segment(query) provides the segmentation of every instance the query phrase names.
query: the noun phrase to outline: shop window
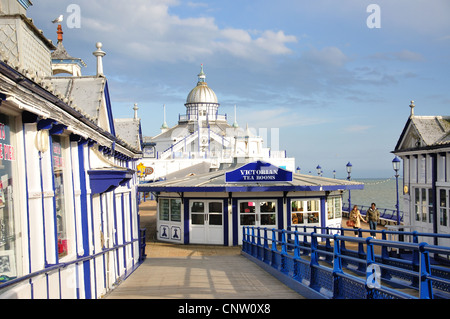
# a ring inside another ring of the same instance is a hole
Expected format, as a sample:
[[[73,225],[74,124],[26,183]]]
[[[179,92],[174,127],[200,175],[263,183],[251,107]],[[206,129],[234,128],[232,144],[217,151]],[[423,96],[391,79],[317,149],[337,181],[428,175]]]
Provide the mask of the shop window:
[[[414,188],[414,205],[415,217],[416,221],[423,222],[427,222],[432,223],[433,215],[433,202],[432,204],[433,193],[432,189],[426,188]]]
[[[16,262],[20,260],[18,257],[18,251],[17,240],[20,235],[16,233],[15,218],[18,214],[14,215],[13,190],[14,183],[17,183],[15,176],[16,168],[15,149],[12,136],[13,132],[13,121],[6,115],[0,114],[0,282],[5,282],[16,277],[18,268]]]
[[[179,199],[159,199],[159,220],[164,221],[181,222],[181,200]]]
[[[342,209],[341,198],[339,197],[332,197],[327,199],[327,216],[328,220],[334,219],[343,217],[342,216]]]
[[[65,205],[65,197],[64,186],[65,178],[64,174],[65,164],[65,159],[63,155],[63,151],[62,138],[59,136],[52,136],[52,153],[53,169],[54,191],[55,195],[54,197],[56,213],[57,234],[58,252],[58,258],[65,257],[68,253],[68,245],[67,220],[67,215]]]
[[[242,201],[239,203],[240,221],[240,226],[275,226],[277,223],[276,213],[277,211],[277,206],[275,201],[259,200],[257,201]]]
[[[320,209],[320,200],[291,200],[291,225],[310,224],[315,224],[319,223]]]

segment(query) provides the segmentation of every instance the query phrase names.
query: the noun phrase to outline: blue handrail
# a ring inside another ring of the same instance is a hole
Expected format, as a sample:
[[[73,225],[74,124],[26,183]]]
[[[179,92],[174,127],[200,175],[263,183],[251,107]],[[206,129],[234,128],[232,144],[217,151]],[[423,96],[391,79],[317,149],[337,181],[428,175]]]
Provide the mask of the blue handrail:
[[[450,299],[450,269],[431,264],[431,254],[442,255],[448,258],[450,254],[450,247],[437,246],[415,242],[409,243],[386,240],[387,231],[383,231],[382,239],[378,239],[347,236],[343,235],[344,229],[340,229],[340,234],[330,234],[328,229],[322,229],[318,227],[310,232],[305,229],[301,231],[296,230],[270,229],[246,226],[243,230],[243,241],[242,252],[249,258],[254,261],[265,265],[276,272],[284,281],[289,280],[308,289],[323,298],[391,299],[406,298],[436,299],[441,298]],[[401,256],[390,256],[389,248],[411,251],[413,258],[401,260]],[[345,242],[349,245],[356,244],[358,249],[352,250],[345,247]],[[422,236],[423,234],[412,232],[412,236]],[[381,254],[376,255],[375,250],[381,250]],[[408,292],[398,290],[408,288]]]

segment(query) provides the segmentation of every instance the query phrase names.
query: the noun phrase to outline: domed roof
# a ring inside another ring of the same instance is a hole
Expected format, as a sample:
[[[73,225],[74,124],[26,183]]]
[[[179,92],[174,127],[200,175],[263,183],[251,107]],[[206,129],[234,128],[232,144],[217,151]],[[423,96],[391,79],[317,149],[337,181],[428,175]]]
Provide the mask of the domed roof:
[[[210,89],[205,81],[206,76],[203,70],[203,66],[202,64],[200,73],[198,76],[198,82],[196,88],[192,89],[187,98],[186,104],[203,103],[213,103],[218,104],[218,100],[216,94],[211,88]]]

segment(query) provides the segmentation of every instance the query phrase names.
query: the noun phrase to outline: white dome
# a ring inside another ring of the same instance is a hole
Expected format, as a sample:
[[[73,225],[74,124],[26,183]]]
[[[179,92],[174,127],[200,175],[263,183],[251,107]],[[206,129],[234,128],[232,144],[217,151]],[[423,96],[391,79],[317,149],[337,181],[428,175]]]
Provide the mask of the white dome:
[[[186,101],[186,104],[197,103],[213,103],[218,104],[218,100],[216,95],[214,91],[210,88],[209,88],[205,82],[199,82],[199,83],[189,94]]]
[[[216,95],[214,91],[209,87],[205,81],[206,76],[203,70],[203,66],[202,64],[200,73],[198,76],[198,81],[197,85],[189,94],[186,101],[186,104],[203,103],[213,103],[218,104],[218,100]]]

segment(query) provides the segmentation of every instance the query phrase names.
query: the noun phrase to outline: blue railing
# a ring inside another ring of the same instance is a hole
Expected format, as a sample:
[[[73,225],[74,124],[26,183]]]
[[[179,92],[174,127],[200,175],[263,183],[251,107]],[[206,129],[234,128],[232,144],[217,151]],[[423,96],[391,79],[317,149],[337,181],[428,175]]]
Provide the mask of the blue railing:
[[[382,239],[363,238],[361,229],[357,237],[343,236],[345,230],[353,232],[353,229],[333,229],[342,235],[329,233],[332,229],[314,228],[311,232],[305,231],[271,229],[245,226],[243,230],[243,254],[251,260],[257,263],[289,286],[308,298],[349,299],[450,299],[450,268],[432,264],[435,259],[430,255],[450,257],[450,247],[434,246],[424,243],[410,243],[386,240],[387,231],[382,231]],[[399,254],[392,255],[395,250],[403,251],[403,255]],[[410,258],[404,258],[406,252],[410,252]]]
[[[380,218],[383,219],[393,221],[397,221],[397,210],[393,209],[383,208],[379,208],[377,207],[380,213]],[[362,215],[364,216],[366,215],[366,211],[370,208],[370,205],[366,206],[364,205],[360,205],[356,204]],[[343,204],[342,209],[343,212],[349,212],[350,210],[347,204]],[[403,221],[404,212],[400,210],[400,221]],[[352,206],[354,205],[353,203]]]

